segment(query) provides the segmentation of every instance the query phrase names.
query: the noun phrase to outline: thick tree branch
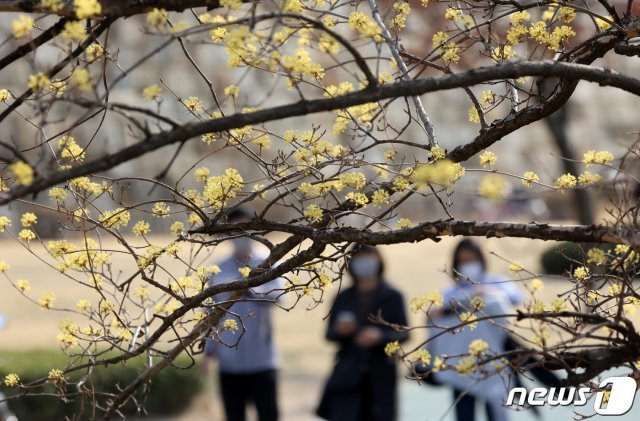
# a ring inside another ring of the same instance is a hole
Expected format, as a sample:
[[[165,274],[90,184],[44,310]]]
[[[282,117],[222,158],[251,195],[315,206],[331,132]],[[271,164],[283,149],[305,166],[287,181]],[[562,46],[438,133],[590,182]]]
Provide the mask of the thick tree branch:
[[[243,114],[238,114],[202,122],[188,124],[176,129],[155,134],[116,153],[94,160],[71,169],[37,178],[31,185],[15,188],[8,192],[0,195],[0,205],[77,177],[96,173],[107,170],[168,145],[184,141],[208,133],[224,131],[249,125],[263,123],[292,117],[345,108],[390,98],[410,96],[458,88],[495,80],[514,79],[524,76],[561,77],[574,81],[583,80],[617,88],[640,96],[640,80],[619,73],[613,70],[584,65],[549,61],[539,62],[516,62],[478,68],[460,73],[382,85],[337,97],[311,100],[303,100],[293,104],[285,105]],[[520,118],[515,116],[493,130],[489,129],[486,136],[481,135],[472,143],[456,149],[448,157],[455,162],[464,161],[493,142],[516,129],[546,116],[543,106],[536,106],[521,112]]]
[[[192,231],[190,233],[219,234],[256,230],[276,231],[294,234],[314,240],[333,243],[354,242],[376,245],[415,242],[427,239],[437,240],[440,236],[476,236],[492,238],[513,237],[546,240],[561,241],[605,243],[622,243],[640,247],[640,232],[636,230],[624,230],[594,225],[556,225],[540,223],[527,223],[489,222],[447,220],[421,223],[411,228],[383,231],[374,231],[349,227],[333,228],[317,228],[257,219],[241,223],[208,225]]]

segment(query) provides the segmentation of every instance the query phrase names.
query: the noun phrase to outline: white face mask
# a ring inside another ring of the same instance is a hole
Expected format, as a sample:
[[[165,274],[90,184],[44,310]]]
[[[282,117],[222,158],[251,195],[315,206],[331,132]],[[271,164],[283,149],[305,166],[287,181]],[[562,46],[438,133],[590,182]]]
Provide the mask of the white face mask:
[[[473,282],[481,282],[481,279],[484,272],[484,268],[481,262],[475,261],[476,262],[471,262],[460,264],[457,270],[463,280],[467,280],[467,278]]]
[[[380,264],[379,260],[375,257],[371,256],[362,256],[356,258],[352,260],[350,264],[350,268],[354,276],[358,278],[366,278],[377,277],[379,273],[380,268]]]

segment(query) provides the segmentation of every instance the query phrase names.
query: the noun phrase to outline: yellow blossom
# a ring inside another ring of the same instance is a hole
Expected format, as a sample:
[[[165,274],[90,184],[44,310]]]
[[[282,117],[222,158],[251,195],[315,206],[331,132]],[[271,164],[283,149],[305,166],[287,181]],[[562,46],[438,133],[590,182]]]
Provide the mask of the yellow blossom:
[[[323,213],[322,209],[318,206],[314,204],[308,206],[304,212],[304,214],[305,218],[311,222],[316,223],[321,221],[323,217]]]
[[[491,57],[494,61],[498,62],[505,61],[514,56],[515,56],[515,52],[510,45],[505,45],[503,46],[499,46],[493,49],[492,52]]]
[[[590,248],[587,253],[587,263],[591,264],[600,265],[606,264],[608,260],[606,253],[602,249],[598,248]]]
[[[239,94],[239,87],[235,85],[230,85],[226,87],[225,86],[224,92],[226,96],[229,96],[233,98],[237,98]]]
[[[86,27],[81,22],[75,21],[68,21],[65,25],[61,34],[62,38],[69,40],[74,40],[78,41],[83,39],[87,35],[86,31]]]
[[[605,31],[611,28],[611,24],[607,21],[601,18],[596,18],[596,24],[599,30],[601,31]],[[605,18],[609,20],[611,20],[611,16],[606,16]]]
[[[12,21],[11,25],[13,36],[16,38],[21,38],[26,37],[30,33],[34,26],[34,20],[30,16],[26,15],[21,15],[16,19]]]
[[[496,164],[497,160],[497,156],[493,152],[489,151],[484,151],[479,157],[481,165],[490,167]]]
[[[198,97],[192,96],[187,99],[183,101],[183,105],[191,112],[195,112],[199,111],[203,109],[203,107],[202,103]]]
[[[425,349],[420,349],[412,355],[412,360],[416,362],[420,362],[423,365],[427,366],[430,364],[431,360],[431,355],[429,351]]]
[[[45,292],[39,299],[39,305],[40,305],[42,309],[50,309],[53,307],[55,299],[55,295],[51,292]]]
[[[454,21],[462,16],[462,11],[459,9],[449,7],[445,12],[444,16],[446,20]]]
[[[235,332],[239,330],[238,322],[234,319],[225,319],[222,324],[223,329],[228,331]]]
[[[521,263],[517,261],[514,261],[510,263],[508,268],[510,272],[514,273],[518,273],[524,270],[524,269]]]
[[[25,212],[21,217],[20,221],[22,226],[26,228],[31,226],[37,223],[37,216],[33,213],[29,212]]]
[[[446,156],[445,149],[439,146],[433,146],[430,150],[431,153],[434,159],[437,160],[444,159]]]
[[[85,56],[87,61],[91,63],[104,55],[104,49],[100,44],[96,43],[93,43],[89,45],[85,51]]]
[[[535,173],[531,171],[526,171],[523,175],[522,183],[526,186],[531,188],[533,183],[537,183],[539,180],[539,176]]]
[[[41,91],[48,86],[49,86],[50,80],[48,76],[41,72],[37,73],[29,76],[27,87],[36,94]]]
[[[531,290],[532,291],[536,291],[543,290],[545,285],[544,285],[543,281],[537,278],[536,278],[532,280],[531,281],[529,287]]]
[[[184,223],[180,222],[181,221],[176,221],[171,225],[170,230],[173,234],[177,235],[181,233],[184,229]]]
[[[168,14],[166,10],[162,9],[155,8],[150,12],[148,13],[146,19],[148,25],[152,28],[156,30],[162,28],[167,24],[168,20]]]
[[[387,356],[393,356],[399,350],[400,346],[398,341],[394,341],[386,344],[384,348],[384,351]]]
[[[474,330],[477,326],[478,322],[476,321],[478,317],[474,314],[469,312],[464,312],[459,314],[459,321],[469,327],[470,330]]]
[[[478,188],[478,193],[482,196],[490,200],[498,201],[502,199],[506,196],[508,188],[508,184],[500,175],[494,174],[489,174],[483,177]]]
[[[76,309],[80,312],[84,312],[88,311],[91,307],[91,303],[86,299],[79,299],[76,303]]]
[[[34,232],[30,229],[23,229],[19,232],[18,237],[22,240],[28,242],[29,242],[37,237],[36,236]]]
[[[144,88],[142,94],[145,101],[146,102],[151,102],[155,101],[159,98],[163,91],[163,90],[159,85],[155,84],[148,86]]]
[[[251,272],[251,268],[247,266],[245,266],[240,268],[239,267],[238,271],[244,278],[249,277],[249,276]]]
[[[376,207],[380,207],[385,204],[388,204],[389,202],[390,195],[389,194],[386,190],[382,189],[377,189],[379,190],[374,191],[372,195],[372,202]]]
[[[589,274],[589,270],[587,267],[581,266],[583,267],[579,267],[574,270],[573,275],[574,279],[579,280],[584,280]]]
[[[382,31],[378,24],[373,21],[366,15],[362,12],[353,12],[349,15],[348,22],[349,26],[353,29],[358,31],[362,37],[373,37],[377,41],[381,40],[380,35]]]
[[[0,102],[5,102],[11,98],[12,96],[12,94],[6,89],[0,89]]]
[[[469,352],[473,355],[480,355],[486,351],[489,347],[489,346],[484,340],[480,339],[477,339],[472,341],[469,345]]]
[[[74,4],[77,18],[82,20],[93,17],[102,13],[102,9],[101,5],[98,0],[74,0]]]
[[[473,356],[469,356],[460,359],[456,364],[455,369],[461,376],[465,376],[475,371],[477,367],[475,358]]]
[[[51,381],[56,383],[64,380],[64,374],[62,370],[58,369],[53,369],[49,371],[47,378]]]
[[[194,172],[194,176],[197,181],[201,182],[205,182],[209,176],[210,172],[209,168],[205,167],[199,167],[201,168],[197,168]]]
[[[16,288],[17,288],[23,293],[24,293],[28,292],[31,288],[29,281],[24,279],[20,279],[16,281]]]
[[[551,310],[555,312],[560,312],[566,310],[567,306],[567,300],[562,298],[556,298],[552,300],[551,305]]]
[[[152,210],[152,214],[157,217],[163,218],[168,216],[170,209],[168,205],[164,202],[156,202]]]
[[[11,374],[7,374],[4,378],[4,385],[8,387],[14,387],[19,385],[20,383],[20,378],[17,374],[13,373],[9,373]]]
[[[582,162],[588,167],[595,164],[606,165],[615,159],[614,158],[613,154],[607,151],[597,151],[591,150],[585,153],[584,153]]]
[[[468,111],[469,121],[473,123],[480,123],[480,118],[479,113],[476,107],[475,106],[471,106]]]
[[[136,236],[140,236],[148,234],[150,231],[150,225],[148,222],[144,221],[139,221],[133,226],[132,231]]]
[[[7,227],[11,225],[11,221],[8,217],[4,216],[0,216],[0,232],[4,232]]]
[[[512,13],[509,17],[510,22],[513,24],[521,24],[530,19],[530,14],[525,10],[521,11],[520,11]]]
[[[560,176],[555,182],[556,189],[557,188],[561,190],[576,187],[577,181],[576,177],[569,173]]]
[[[396,223],[396,227],[400,229],[404,229],[409,228],[412,226],[412,222],[407,218],[400,218]]]

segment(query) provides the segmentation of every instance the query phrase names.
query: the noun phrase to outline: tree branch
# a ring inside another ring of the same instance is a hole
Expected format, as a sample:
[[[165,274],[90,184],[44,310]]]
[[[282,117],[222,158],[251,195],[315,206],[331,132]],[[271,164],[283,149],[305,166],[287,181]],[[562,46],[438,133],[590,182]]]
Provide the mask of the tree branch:
[[[207,133],[218,132],[255,124],[349,107],[390,98],[412,96],[427,93],[464,87],[494,80],[515,79],[524,76],[561,77],[574,81],[583,80],[617,88],[640,96],[640,80],[619,73],[613,70],[578,64],[549,61],[539,62],[516,62],[478,68],[460,73],[382,85],[337,97],[311,100],[302,100],[296,103],[242,114],[242,113],[207,121],[188,124],[172,130],[160,132],[115,153],[89,162],[67,170],[37,178],[31,185],[14,188],[7,193],[0,194],[0,205],[77,177],[107,170],[168,145],[190,139]],[[454,150],[448,157],[455,162],[464,161],[503,136],[525,125],[542,118],[552,111],[554,106],[545,110],[544,106],[536,106],[521,112],[506,122],[482,134],[473,142]],[[560,101],[555,109],[559,108],[564,101]]]

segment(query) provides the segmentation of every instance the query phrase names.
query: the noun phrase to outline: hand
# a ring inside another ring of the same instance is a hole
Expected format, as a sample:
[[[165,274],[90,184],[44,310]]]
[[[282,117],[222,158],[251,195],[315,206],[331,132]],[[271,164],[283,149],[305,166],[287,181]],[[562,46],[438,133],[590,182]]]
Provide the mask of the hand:
[[[358,326],[355,321],[336,321],[334,327],[336,333],[340,336],[344,337],[352,335],[356,331]]]
[[[383,334],[381,329],[376,327],[367,327],[358,333],[355,339],[355,344],[363,348],[371,348],[381,343],[383,338]]]

